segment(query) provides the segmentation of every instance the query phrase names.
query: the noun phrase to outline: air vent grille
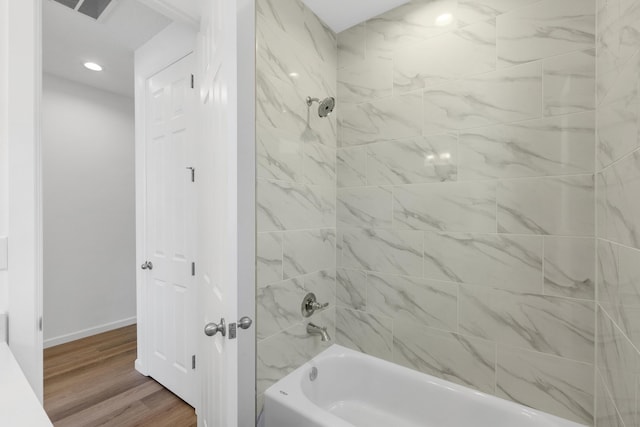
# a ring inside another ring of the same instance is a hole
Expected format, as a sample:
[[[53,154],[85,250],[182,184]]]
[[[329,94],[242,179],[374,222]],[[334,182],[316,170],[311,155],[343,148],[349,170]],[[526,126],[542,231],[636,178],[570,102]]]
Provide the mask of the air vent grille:
[[[82,14],[97,20],[104,12],[112,2],[112,0],[52,0],[73,9]]]
[[[79,0],[53,0],[55,1],[66,6],[70,8],[75,9],[78,4],[81,1]]]

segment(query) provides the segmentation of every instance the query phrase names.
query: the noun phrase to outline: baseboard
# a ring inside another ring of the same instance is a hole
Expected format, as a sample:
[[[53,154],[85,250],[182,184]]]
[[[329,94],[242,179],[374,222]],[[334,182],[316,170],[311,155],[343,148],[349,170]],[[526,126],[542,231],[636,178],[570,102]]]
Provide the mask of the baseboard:
[[[105,324],[56,337],[51,338],[44,340],[44,348],[47,348],[84,338],[104,332],[131,325],[136,323],[136,316]]]
[[[149,376],[143,364],[139,358],[138,358],[135,360],[134,367],[136,370],[136,371],[145,376]]]

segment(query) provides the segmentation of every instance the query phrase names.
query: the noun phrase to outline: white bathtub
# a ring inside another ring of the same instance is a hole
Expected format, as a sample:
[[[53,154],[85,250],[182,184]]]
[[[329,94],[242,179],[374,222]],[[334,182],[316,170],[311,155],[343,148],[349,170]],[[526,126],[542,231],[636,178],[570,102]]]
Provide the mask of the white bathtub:
[[[573,427],[584,426],[492,396],[384,361],[334,344],[315,358],[270,387],[264,394],[264,427],[509,427]],[[317,368],[317,378],[311,382],[310,375],[313,368]]]

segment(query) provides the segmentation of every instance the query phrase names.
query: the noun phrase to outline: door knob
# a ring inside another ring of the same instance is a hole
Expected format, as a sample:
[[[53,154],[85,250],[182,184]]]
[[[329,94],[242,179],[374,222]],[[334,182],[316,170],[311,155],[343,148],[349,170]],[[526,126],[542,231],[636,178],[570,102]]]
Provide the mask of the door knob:
[[[224,318],[222,318],[219,324],[213,323],[214,322],[209,323],[205,326],[204,331],[207,336],[215,336],[219,331],[224,338],[226,335],[226,327]]]
[[[152,262],[148,261],[144,261],[146,262],[141,265],[141,269],[146,270],[151,270],[153,269],[153,265]]]
[[[248,329],[252,324],[252,319],[246,316],[245,316],[238,320],[238,327],[242,329]]]

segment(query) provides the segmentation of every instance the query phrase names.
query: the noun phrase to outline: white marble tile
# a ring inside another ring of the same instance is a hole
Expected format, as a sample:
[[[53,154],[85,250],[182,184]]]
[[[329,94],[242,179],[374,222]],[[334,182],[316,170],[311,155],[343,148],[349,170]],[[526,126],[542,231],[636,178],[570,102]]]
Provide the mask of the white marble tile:
[[[305,20],[305,29],[308,42],[305,43],[305,46],[310,45],[313,47],[312,53],[320,58],[325,62],[331,65],[332,69],[337,69],[337,39],[335,33],[316,16],[309,8],[305,6],[304,16]]]
[[[298,323],[288,329],[263,340],[258,340],[256,360],[257,364],[256,381],[257,393],[261,394],[269,387],[329,346],[331,342],[323,343],[315,336],[308,335],[306,331],[306,323]]]
[[[473,129],[460,133],[458,175],[460,180],[525,177],[590,173],[594,172],[595,116],[593,112],[577,114]]]
[[[304,181],[309,184],[328,186],[335,187],[336,183],[336,149],[328,146],[308,142],[304,144],[303,150],[304,154],[302,164],[302,173],[304,177]]]
[[[394,228],[452,231],[496,232],[496,182],[449,182],[448,183],[415,185],[396,187],[394,191]]]
[[[448,32],[458,27],[458,21],[452,16],[451,22],[438,25],[438,16],[454,11],[458,0],[420,0],[407,3],[374,18],[366,22],[366,43],[367,55],[371,54],[392,56],[394,48],[419,42],[428,38]]]
[[[330,311],[336,307],[336,277],[335,268],[319,271],[302,277],[305,292],[311,292],[315,294],[318,302],[322,304],[329,303],[328,308],[318,311],[311,316],[308,320],[313,321],[323,322],[333,314],[333,318],[335,318],[335,313]],[[296,308],[300,311],[300,304],[303,300],[300,300]]]
[[[524,350],[498,346],[497,376],[497,395],[509,399],[521,404],[539,409],[551,414],[583,424],[592,425],[594,412],[594,395],[593,391],[594,377],[594,368],[592,364],[578,362]]]
[[[367,301],[366,308],[367,312],[376,315],[383,315],[397,320],[401,319],[409,321],[412,325],[419,325],[448,330],[457,330],[457,285],[451,283],[405,276],[385,275],[370,272],[367,276]]]
[[[598,297],[600,305],[618,326],[631,342],[640,348],[640,251],[623,246],[619,246],[605,241],[598,241],[598,267],[599,272],[598,289]]]
[[[300,310],[300,304],[305,295],[305,291],[301,280],[295,279],[291,279],[258,287],[256,292],[257,332],[258,339],[262,339],[266,338],[292,326],[298,322],[302,321],[302,316]]]
[[[292,38],[277,26],[258,21],[256,40],[257,40],[256,65],[258,71],[272,76],[281,81],[293,85],[298,95],[317,92],[329,92],[335,96],[337,72],[335,68],[335,61],[326,61],[316,53],[310,42]]]
[[[584,51],[576,52],[544,60],[544,68],[543,82],[545,111],[545,116],[558,115],[593,110],[595,106],[595,49],[589,49]]]
[[[596,257],[597,267],[597,300],[600,306],[606,310],[614,319],[619,320],[620,299],[619,288],[620,281],[619,268],[619,246],[598,238],[597,243]]]
[[[640,115],[640,99],[637,93],[627,99],[605,105],[601,105],[598,110],[597,120],[598,136],[598,147],[597,155],[599,167],[603,169],[639,147],[640,147],[640,125],[639,121]]]
[[[521,8],[497,17],[497,32],[498,58],[502,66],[514,65],[564,53],[592,48],[595,42],[595,0],[544,0],[525,7]]]
[[[635,87],[632,83],[638,79],[637,69],[639,60],[638,51],[639,32],[637,23],[640,16],[640,9],[635,1],[599,1],[598,10],[597,67],[598,71],[597,91],[599,103],[609,103],[624,97],[630,93],[630,89]]]
[[[282,244],[282,233],[257,233],[257,252],[256,256],[257,270],[257,282],[258,286],[265,284],[283,280],[282,257],[283,259]]]
[[[511,10],[518,9],[541,0],[458,0],[458,7],[456,11],[456,16],[460,25],[467,25],[474,22],[483,21],[503,14]]]
[[[391,228],[392,220],[392,193],[391,188],[385,187],[356,187],[350,188],[337,189],[337,222],[338,226],[349,227],[378,228]]]
[[[290,278],[330,268],[335,268],[335,230],[331,229],[289,231],[283,234],[283,269],[285,278]]]
[[[556,178],[532,178],[503,181],[498,185],[498,232],[536,234],[550,234],[576,236],[594,236],[594,175],[577,175]]]
[[[413,184],[434,182],[453,181],[457,180],[457,167],[458,157],[457,136],[453,134],[443,134],[426,137],[419,137],[402,140],[371,144],[367,145],[366,170],[367,183],[375,185],[398,184]]]
[[[366,171],[366,163],[367,151],[366,147],[352,147],[348,148],[339,148],[337,151],[337,187],[363,186],[367,184]]]
[[[480,22],[440,36],[432,38],[418,44],[397,49],[394,56],[393,67],[393,88],[395,93],[419,89],[443,83],[460,77],[484,73],[495,70],[496,66],[496,36],[495,19],[485,22]]]
[[[443,133],[448,131],[466,129],[494,124],[506,123],[542,117],[542,64],[538,62],[457,80],[435,87],[424,89],[424,135]]]
[[[367,290],[366,273],[358,270],[338,268],[336,275],[336,304],[343,307],[364,311],[366,307]]]
[[[614,319],[626,335],[638,349],[640,346],[640,251],[632,248],[621,246],[618,253],[619,279],[618,285],[616,291],[617,295],[618,307],[617,313],[618,317]],[[615,314],[610,313],[612,317]]]
[[[598,372],[596,383],[595,393],[596,409],[595,425],[599,427],[625,427],[623,422],[611,397],[603,382],[601,375]]]
[[[596,192],[596,227],[597,237],[602,238],[606,238],[607,220],[606,190],[606,181],[603,173],[599,172],[595,174]]]
[[[355,350],[377,357],[388,360],[392,360],[392,331],[393,323],[391,319],[383,316],[376,316],[359,311],[343,308],[336,308],[336,343]]]
[[[421,134],[423,117],[422,92],[419,91],[356,105],[346,105],[340,106],[340,114],[342,126],[340,138],[342,147],[413,137]]]
[[[356,64],[365,59],[365,23],[361,23],[337,34],[337,51],[338,68],[342,68],[351,65]]]
[[[417,276],[422,276],[422,232],[401,230],[367,229],[344,229],[342,243],[342,267],[385,273],[398,274]]]
[[[335,189],[331,187],[324,187],[265,180],[259,179],[257,186],[257,231],[270,231],[290,229],[302,229],[330,227],[335,227]]]
[[[599,309],[598,314],[597,365],[604,384],[611,394],[615,405],[625,425],[636,425],[635,421],[637,417],[635,392],[636,393],[640,355],[606,313]]]
[[[259,125],[256,130],[257,154],[257,177],[261,178],[279,180],[291,182],[302,182],[302,161],[303,157],[302,144],[293,134],[264,126]]]
[[[481,285],[521,292],[542,293],[542,258],[543,248],[542,238],[538,236],[515,236],[488,234],[447,233],[427,233],[425,234],[424,253],[424,276],[429,278],[476,285]]]
[[[495,387],[495,361],[496,355],[495,344],[487,341],[454,333],[441,331],[425,328],[412,322],[400,321],[394,323],[393,352],[393,361],[401,365],[447,380],[488,393],[494,393]]]
[[[573,238],[553,236],[544,236],[544,261],[545,270],[544,293],[550,295],[595,300],[595,238]]]
[[[344,103],[360,103],[386,97],[391,96],[393,92],[393,61],[389,58],[371,56],[366,58],[338,70],[337,85],[338,100],[341,106]]]
[[[268,25],[281,32],[281,41],[288,39],[297,41],[311,50],[313,54],[322,60],[332,64],[333,68],[337,67],[336,52],[336,38],[332,31],[325,26],[316,15],[307,8],[301,0],[261,0],[256,3],[256,14],[257,26]]]
[[[507,291],[467,285],[459,285],[459,327],[460,332],[510,345],[585,362],[592,363],[594,358],[593,350],[594,344],[594,303],[592,302],[531,294],[520,294]]]
[[[313,142],[335,147],[337,138],[335,115],[323,119],[318,117],[313,107],[308,107],[305,100],[308,95],[308,91],[301,92],[293,83],[283,81],[264,72],[258,66],[256,78],[256,123],[288,132],[295,138],[304,142]],[[326,93],[318,96],[332,96]]]
[[[640,191],[640,150],[635,152],[621,160],[605,171],[607,216],[607,235],[609,239],[622,244],[636,248],[640,248],[640,199],[638,195]]]

